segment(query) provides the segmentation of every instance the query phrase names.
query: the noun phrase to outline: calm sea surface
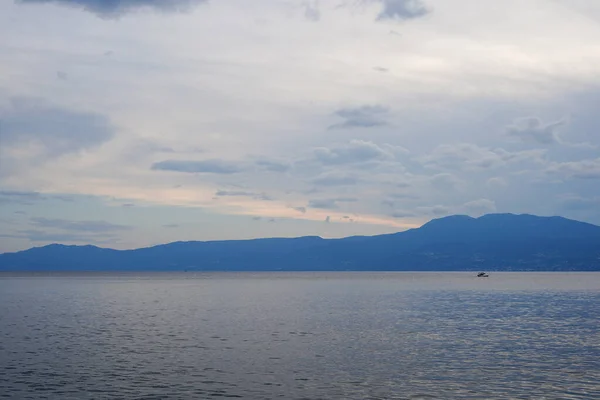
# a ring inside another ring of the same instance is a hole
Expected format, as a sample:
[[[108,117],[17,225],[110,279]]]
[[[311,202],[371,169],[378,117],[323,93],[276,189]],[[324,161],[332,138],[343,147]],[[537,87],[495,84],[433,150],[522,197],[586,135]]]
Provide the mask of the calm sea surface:
[[[204,399],[217,398],[274,399],[600,399],[600,273],[492,273],[490,278],[475,278],[472,273],[394,273],[118,274],[0,274],[0,398],[29,399]]]

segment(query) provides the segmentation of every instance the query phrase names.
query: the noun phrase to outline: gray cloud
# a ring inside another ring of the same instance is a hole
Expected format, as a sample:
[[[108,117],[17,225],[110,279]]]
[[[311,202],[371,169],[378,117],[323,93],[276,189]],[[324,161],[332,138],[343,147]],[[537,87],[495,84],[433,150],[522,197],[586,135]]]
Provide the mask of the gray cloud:
[[[487,180],[486,184],[488,187],[497,188],[502,188],[508,186],[508,183],[506,179],[501,177],[494,177]]]
[[[358,184],[359,180],[356,176],[348,174],[329,173],[312,180],[312,183],[319,186],[336,186],[353,185]]]
[[[388,196],[395,199],[405,199],[414,200],[419,198],[419,196],[413,194],[405,193],[389,193]]]
[[[399,218],[397,219],[403,218],[414,217],[415,215],[414,213],[405,211],[397,211],[393,213],[390,215],[394,218]]]
[[[597,147],[589,143],[574,143],[566,141],[560,136],[559,132],[560,128],[566,125],[567,121],[563,119],[554,122],[544,123],[539,117],[528,117],[519,119],[507,127],[506,131],[508,135],[519,138],[525,142],[533,142],[542,145],[560,145],[585,149],[594,149]]]
[[[543,145],[556,144],[561,144],[562,142],[557,130],[566,123],[562,120],[545,124],[537,117],[528,117],[517,120],[514,124],[509,126],[506,128],[507,134],[517,137],[525,141],[533,141]]]
[[[12,225],[16,224],[16,219],[10,218],[0,218],[0,224],[5,225]]]
[[[0,142],[4,146],[12,147],[22,145],[26,145],[32,142],[42,144],[47,154],[55,156],[95,147],[110,140],[114,135],[114,129],[110,124],[107,118],[101,115],[90,113],[73,111],[51,106],[40,100],[27,98],[12,99],[8,109],[0,110]]]
[[[375,71],[384,73],[389,71],[389,69],[383,67],[377,66],[372,68],[375,70]]]
[[[304,8],[304,14],[307,19],[313,21],[317,21],[320,19],[320,15],[319,4],[318,0],[308,1],[310,0],[305,0],[302,4]]]
[[[167,228],[170,229],[174,228],[178,228],[180,226],[177,224],[166,224],[162,225],[163,228]]]
[[[254,196],[254,199],[258,200],[267,201],[274,201],[275,199],[275,198],[269,195],[264,193],[261,193]]]
[[[37,202],[47,200],[58,200],[66,202],[70,202],[74,201],[72,197],[66,196],[53,194],[49,195],[43,195],[37,192],[17,191],[4,190],[0,190],[0,204],[9,204],[32,205]]]
[[[312,199],[314,200],[309,200],[308,206],[309,208],[322,209],[335,209],[338,207],[337,202],[335,199]]]
[[[123,158],[130,160],[133,163],[144,162],[149,156],[166,157],[174,157],[173,155],[178,154],[183,156],[180,157],[196,157],[206,152],[204,149],[194,146],[185,146],[181,145],[171,146],[164,143],[164,141],[160,141],[138,137],[137,137],[134,145],[128,147],[122,154]]]
[[[187,160],[167,160],[155,163],[151,167],[152,170],[168,171],[191,173],[203,173],[226,174],[234,174],[243,171],[243,168],[238,164],[216,159],[197,161]]]
[[[75,200],[72,196],[66,195],[60,195],[54,194],[47,197],[50,199],[54,199],[59,200],[65,202],[74,202]]]
[[[130,226],[114,224],[106,221],[95,221],[91,220],[85,221],[75,221],[60,219],[51,219],[40,217],[31,218],[32,225],[42,228],[50,228],[68,231],[103,233],[127,230],[131,229]]]
[[[308,207],[318,209],[337,209],[340,205],[337,203],[344,202],[355,202],[359,200],[357,198],[353,198],[341,197],[342,198],[324,199],[315,199],[309,200]]]
[[[430,179],[431,184],[437,189],[442,190],[450,191],[455,189],[455,188],[464,182],[458,178],[454,175],[449,173],[441,173],[439,174],[433,175]]]
[[[389,109],[379,105],[371,106],[367,105],[355,108],[344,108],[335,112],[336,115],[344,119],[344,122],[330,126],[329,129],[365,128],[388,125],[385,118],[389,113]]]
[[[463,209],[471,216],[479,216],[496,211],[496,205],[494,201],[487,199],[480,199],[468,202],[463,205]]]
[[[359,140],[351,140],[349,143],[328,148],[323,147],[314,149],[313,154],[316,161],[326,165],[335,165],[359,163],[363,163],[371,161],[378,161],[393,160],[400,154],[407,153],[406,149],[400,147],[387,145],[381,146],[377,145],[372,142]]]
[[[306,207],[293,207],[293,209],[303,214],[305,214],[307,211]]]
[[[235,196],[244,197],[251,197],[257,200],[268,201],[273,201],[274,198],[264,193],[257,193],[248,191],[238,190],[229,191],[225,190],[220,190],[215,193],[215,196],[222,197],[237,197]]]
[[[116,18],[126,13],[144,8],[153,9],[166,12],[169,11],[185,11],[189,10],[196,4],[204,2],[208,0],[16,0],[17,3],[26,4],[56,4],[78,8],[91,12],[103,18]]]
[[[8,191],[0,191],[0,204],[10,204],[31,205],[35,202],[46,199],[40,193],[34,192]]]
[[[255,193],[246,191],[234,191],[220,190],[215,193],[216,196],[224,197],[222,196],[246,196],[250,197],[255,195]]]
[[[23,239],[26,239],[33,242],[64,242],[83,243],[87,244],[92,243],[114,243],[119,240],[114,235],[103,233],[97,233],[92,235],[84,234],[80,232],[75,233],[63,232],[58,233],[32,229],[33,230],[21,230],[14,234],[0,234],[0,237]]]
[[[377,20],[387,20],[391,19],[404,20],[412,19],[424,16],[431,11],[419,0],[375,0],[381,3],[383,8],[377,17]]]
[[[291,166],[287,163],[278,161],[262,159],[255,162],[255,164],[265,170],[273,172],[285,172],[291,169]]]
[[[136,144],[132,147],[131,152],[133,153],[137,153],[145,155],[149,153],[178,153],[173,147],[160,144],[155,141],[147,139],[137,139]]]
[[[386,198],[381,201],[381,205],[388,207],[395,208],[398,203],[403,203],[409,202],[414,203],[414,201],[419,199],[419,196],[413,194],[407,193],[387,193]]]
[[[436,148],[428,155],[419,159],[425,166],[458,169],[486,169],[503,166],[509,163],[528,162],[535,162],[542,163],[546,150],[540,149],[511,152],[501,148],[487,148],[468,143],[462,143],[454,145],[441,145]]]
[[[596,210],[600,210],[600,197],[587,198],[575,195],[568,195],[561,200],[562,207],[566,210],[590,210],[588,209]]]
[[[559,175],[568,178],[591,179],[600,179],[600,158],[569,162],[557,163],[553,163],[546,169],[546,173]]]
[[[416,209],[418,213],[423,215],[439,217],[440,216],[448,215],[452,212],[451,211],[448,207],[440,205],[437,205],[433,206],[429,206],[417,207]]]
[[[381,205],[388,207],[392,207],[392,209],[395,205],[395,202],[393,200],[387,199],[385,199],[381,201]]]

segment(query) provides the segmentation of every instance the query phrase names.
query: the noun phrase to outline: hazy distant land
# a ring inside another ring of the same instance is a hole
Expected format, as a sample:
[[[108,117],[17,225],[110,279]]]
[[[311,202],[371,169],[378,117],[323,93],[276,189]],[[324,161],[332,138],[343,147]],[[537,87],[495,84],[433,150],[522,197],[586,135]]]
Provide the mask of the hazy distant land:
[[[14,253],[0,254],[0,271],[77,271],[81,270],[108,271],[311,271],[469,271],[473,270],[502,271],[600,271],[600,227],[560,217],[541,217],[529,215],[490,214],[479,218],[457,215],[433,220],[419,228],[393,234],[364,237],[351,237],[340,239],[323,239],[319,237],[277,238],[231,241],[179,242],[132,250],[117,250],[88,246],[70,246],[55,244]]]

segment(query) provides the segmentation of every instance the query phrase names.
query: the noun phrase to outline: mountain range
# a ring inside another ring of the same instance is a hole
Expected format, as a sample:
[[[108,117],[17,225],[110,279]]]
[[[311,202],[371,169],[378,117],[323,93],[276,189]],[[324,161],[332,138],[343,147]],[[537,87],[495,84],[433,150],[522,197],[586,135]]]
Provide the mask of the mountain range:
[[[55,244],[13,253],[0,254],[0,271],[185,271],[434,271],[600,271],[600,226],[559,217],[542,217],[530,215],[500,214],[490,214],[477,218],[459,215],[435,219],[418,228],[392,234],[372,236],[357,236],[338,239],[325,239],[315,236],[292,238],[272,238],[247,240],[178,242],[131,250],[117,250],[90,246],[75,246]]]

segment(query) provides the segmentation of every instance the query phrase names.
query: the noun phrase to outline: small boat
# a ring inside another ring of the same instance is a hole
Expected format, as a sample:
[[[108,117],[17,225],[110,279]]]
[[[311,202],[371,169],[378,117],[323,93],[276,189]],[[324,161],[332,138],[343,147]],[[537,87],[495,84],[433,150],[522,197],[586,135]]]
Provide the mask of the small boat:
[[[481,272],[477,274],[477,277],[489,277],[489,275],[484,272]]]

